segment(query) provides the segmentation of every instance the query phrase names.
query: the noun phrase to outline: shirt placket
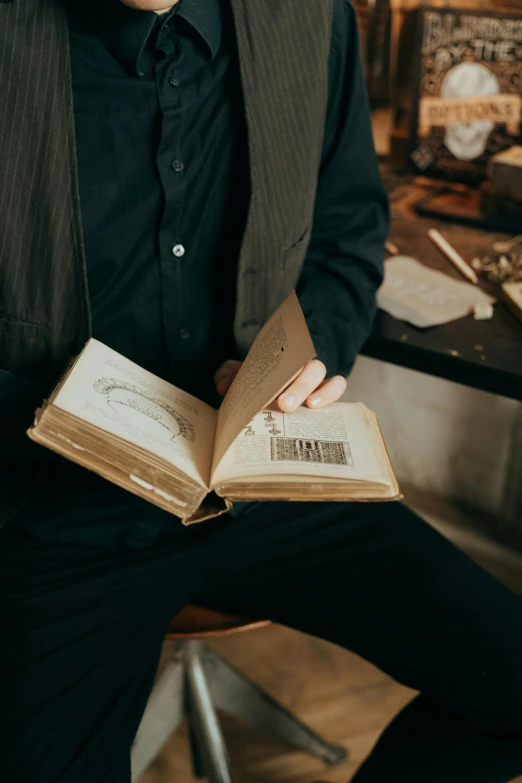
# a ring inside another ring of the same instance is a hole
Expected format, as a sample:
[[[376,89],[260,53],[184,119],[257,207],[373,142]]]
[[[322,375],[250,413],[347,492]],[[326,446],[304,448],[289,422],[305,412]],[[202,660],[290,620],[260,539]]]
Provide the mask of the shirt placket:
[[[158,48],[166,55],[156,65],[156,79],[161,125],[157,164],[164,195],[164,206],[159,229],[159,254],[162,285],[162,318],[167,357],[172,370],[173,358],[183,350],[183,344],[190,340],[185,301],[186,286],[191,250],[188,237],[184,235],[183,217],[185,194],[185,164],[182,146],[185,122],[185,94],[190,88],[190,81],[183,71],[182,38],[174,35],[171,22],[164,25],[158,40]]]

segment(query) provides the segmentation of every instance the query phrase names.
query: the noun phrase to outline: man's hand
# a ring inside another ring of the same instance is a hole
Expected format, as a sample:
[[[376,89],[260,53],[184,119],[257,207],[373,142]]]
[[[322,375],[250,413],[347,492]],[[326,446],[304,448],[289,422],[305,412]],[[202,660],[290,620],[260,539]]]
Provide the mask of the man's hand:
[[[242,365],[242,361],[233,360],[229,360],[224,362],[214,375],[214,381],[217,391],[221,396],[225,396],[239,370]]]
[[[325,407],[338,400],[344,394],[347,384],[346,380],[341,376],[335,376],[325,381],[327,371],[326,367],[320,360],[312,360],[303,369],[298,376],[286,390],[282,393],[278,399],[279,408],[285,412],[293,411],[301,405],[305,405],[310,408],[317,409]]]
[[[303,404],[312,409],[322,408],[338,400],[344,393],[346,389],[346,380],[341,376],[335,376],[325,381],[327,371],[325,366],[320,360],[313,360],[307,364],[288,388],[282,393],[278,399],[279,408],[286,413],[294,410]],[[225,395],[241,366],[242,362],[230,360],[222,365],[214,376],[214,381],[219,394]]]

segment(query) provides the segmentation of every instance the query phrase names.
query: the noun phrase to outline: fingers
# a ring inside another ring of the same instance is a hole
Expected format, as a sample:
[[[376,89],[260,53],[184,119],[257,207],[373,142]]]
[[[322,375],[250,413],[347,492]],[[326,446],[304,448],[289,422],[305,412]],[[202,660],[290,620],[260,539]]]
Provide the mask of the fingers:
[[[306,365],[300,374],[278,399],[278,403],[281,410],[285,412],[289,412],[294,410],[305,402],[309,396],[313,393],[322,382],[326,375],[326,368],[324,364],[318,360],[313,360]]]
[[[225,396],[242,364],[242,361],[228,360],[216,371],[214,378],[214,382],[217,390],[220,395]]]
[[[347,384],[345,378],[338,376],[325,380],[327,370],[324,364],[318,360],[313,360],[306,365],[299,375],[278,399],[279,408],[286,413],[292,411],[304,404],[309,408],[318,409],[323,408],[336,401],[344,394]],[[223,396],[227,393],[242,364],[242,361],[228,360],[216,372],[214,380],[218,393]]]
[[[345,378],[341,376],[335,376],[330,379],[322,383],[307,399],[305,403],[308,408],[319,409],[329,405],[339,400],[343,395],[346,390],[347,382]]]

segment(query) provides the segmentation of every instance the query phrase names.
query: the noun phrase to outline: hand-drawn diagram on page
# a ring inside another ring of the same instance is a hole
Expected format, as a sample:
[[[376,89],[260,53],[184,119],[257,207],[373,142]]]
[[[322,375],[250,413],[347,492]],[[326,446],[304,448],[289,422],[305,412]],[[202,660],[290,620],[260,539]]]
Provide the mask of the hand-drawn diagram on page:
[[[336,465],[354,466],[348,442],[323,441],[311,439],[271,438],[271,457],[273,461],[280,461],[303,462]]]
[[[243,430],[226,454],[221,465],[214,472],[212,480],[215,485],[241,479],[256,480],[260,477],[278,476],[283,480],[289,476],[338,478],[352,480],[356,478],[380,481],[383,476],[369,417],[363,405],[339,403],[314,411],[303,406],[290,413],[283,413],[274,405],[257,414]]]
[[[140,367],[96,340],[90,340],[59,392],[54,402],[57,407],[106,433],[121,439],[140,449],[147,451],[156,458],[164,459],[188,476],[206,487],[209,481],[217,415],[215,410],[198,399]]]
[[[100,378],[93,385],[93,390],[104,396],[109,409],[130,424],[141,429],[145,429],[150,435],[155,435],[161,441],[175,445],[176,440],[182,438],[192,443],[196,440],[195,428],[189,421],[174,408],[162,399],[153,396],[139,386],[123,380],[114,378]]]
[[[304,462],[331,465],[353,466],[353,458],[341,415],[332,411],[313,412],[303,409],[290,415],[274,410],[268,410],[258,414],[243,430],[243,437],[256,437],[263,440],[266,455],[273,462]],[[255,450],[255,457],[259,458],[261,447]],[[339,434],[343,439],[339,440]]]
[[[278,427],[284,427],[284,414],[278,414],[272,411],[264,411],[256,416],[256,418],[249,423],[243,430],[243,436],[257,436],[266,437],[269,435],[280,435],[283,431]],[[261,421],[264,425],[261,429]]]

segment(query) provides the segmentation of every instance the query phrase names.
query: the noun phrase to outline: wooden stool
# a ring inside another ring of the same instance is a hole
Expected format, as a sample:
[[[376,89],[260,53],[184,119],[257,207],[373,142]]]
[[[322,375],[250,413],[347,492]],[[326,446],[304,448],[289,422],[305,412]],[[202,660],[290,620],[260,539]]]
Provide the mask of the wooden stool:
[[[232,783],[229,760],[216,712],[216,708],[250,723],[262,731],[273,734],[295,748],[305,751],[332,765],[343,763],[348,755],[343,747],[329,744],[200,640],[204,638],[217,637],[269,626],[271,621],[247,622],[239,618],[189,605],[171,622],[166,639],[177,641],[175,652],[155,685],[132,749],[132,778],[135,782],[149,765],[172,734],[184,720],[188,720],[194,772],[197,778],[206,778],[212,783]]]

